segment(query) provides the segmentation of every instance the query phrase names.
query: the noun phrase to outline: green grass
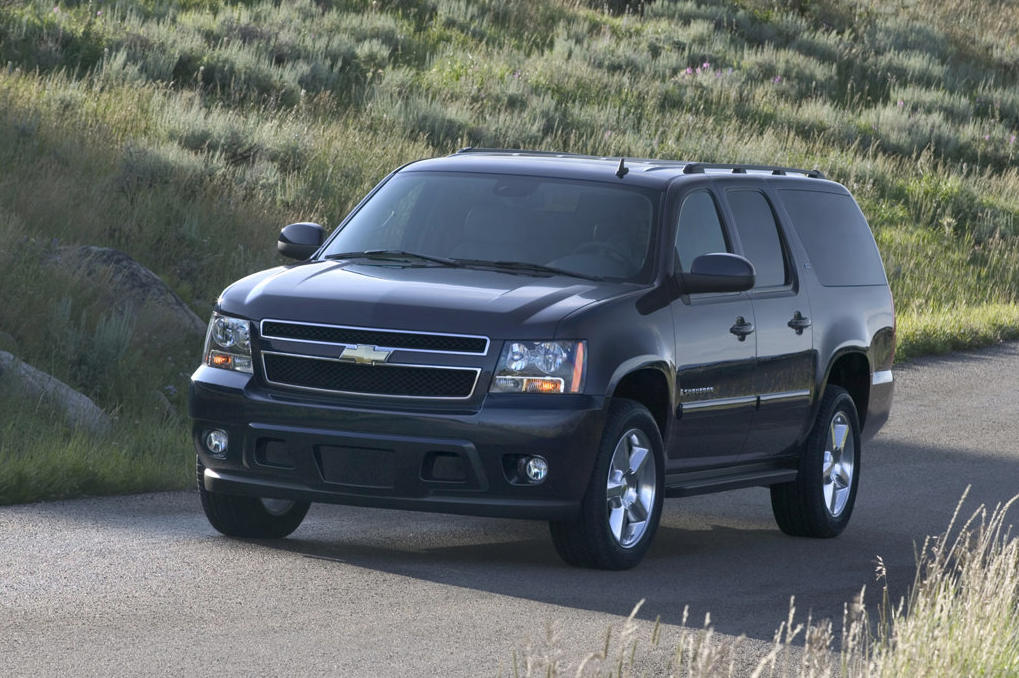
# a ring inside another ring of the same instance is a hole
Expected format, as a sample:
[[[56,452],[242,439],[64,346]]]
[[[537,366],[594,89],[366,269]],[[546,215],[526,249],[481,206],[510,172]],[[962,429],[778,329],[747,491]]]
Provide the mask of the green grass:
[[[1013,338],[1019,325],[1019,172],[1016,168],[1019,98],[1013,0],[913,3],[884,0],[657,0],[641,14],[605,13],[603,2],[572,0],[394,0],[199,1],[115,0],[97,3],[0,0],[0,256],[0,347],[84,392],[114,418],[115,436],[129,446],[175,451],[186,428],[183,397],[201,342],[158,332],[143,317],[118,314],[82,279],[47,262],[62,245],[97,245],[122,249],[160,276],[201,317],[207,316],[223,286],[249,272],[278,263],[272,242],[282,224],[305,220],[334,225],[376,182],[401,163],[468,145],[522,147],[604,154],[817,167],[854,191],[870,221],[888,270],[899,315],[899,359]],[[0,444],[8,459],[31,460],[45,447],[65,447],[64,432],[38,427],[38,444],[26,444],[5,411]],[[85,494],[142,489],[145,483],[95,483],[80,486]],[[179,427],[163,425],[166,400],[179,419]],[[20,414],[18,426],[29,427],[40,415]],[[17,500],[33,496],[29,479]],[[124,463],[111,452],[109,467]]]
[[[899,343],[897,358],[903,360],[923,355],[939,354],[991,345],[1001,341],[1019,339],[1019,306],[1012,304],[984,304],[952,309],[911,310],[897,313],[897,335]]]
[[[179,416],[167,409],[158,414],[119,424],[117,433],[94,435],[74,429],[62,423],[64,417],[45,403],[21,403],[0,391],[5,403],[3,420],[0,424],[0,494],[8,504],[122,493],[177,489],[194,480],[194,460],[184,423]]]

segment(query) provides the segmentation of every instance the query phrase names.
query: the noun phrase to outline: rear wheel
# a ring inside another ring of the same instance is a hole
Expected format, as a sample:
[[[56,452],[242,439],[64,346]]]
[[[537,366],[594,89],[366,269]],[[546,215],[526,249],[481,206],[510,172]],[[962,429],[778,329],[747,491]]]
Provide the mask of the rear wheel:
[[[310,507],[310,502],[231,495],[206,490],[201,476],[204,469],[199,464],[199,492],[203,508],[210,523],[216,530],[227,536],[243,538],[262,538],[269,539],[286,537],[300,526]]]
[[[550,522],[552,539],[560,556],[570,565],[613,570],[629,569],[640,563],[649,548],[660,519],[663,499],[663,446],[655,420],[644,406],[630,400],[617,400],[612,404],[587,491],[582,502],[581,515],[575,522]]]
[[[828,538],[838,536],[848,524],[855,502],[859,480],[860,462],[860,429],[856,407],[852,397],[841,387],[829,386],[826,390],[813,428],[807,439],[800,461],[799,472],[796,480],[771,487],[771,497],[774,516],[783,532],[795,536]]]

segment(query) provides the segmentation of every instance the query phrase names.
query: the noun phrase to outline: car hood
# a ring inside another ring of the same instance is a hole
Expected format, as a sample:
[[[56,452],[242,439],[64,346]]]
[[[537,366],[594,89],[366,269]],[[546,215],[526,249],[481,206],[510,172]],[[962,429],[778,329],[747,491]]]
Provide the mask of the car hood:
[[[546,276],[464,268],[353,263],[348,261],[317,261],[263,271],[236,282],[224,292],[217,305],[222,312],[258,321],[267,318],[313,323],[445,333],[458,333],[507,338],[556,338],[555,331],[560,320],[577,310],[592,303],[634,290],[634,285],[592,281],[562,275]]]

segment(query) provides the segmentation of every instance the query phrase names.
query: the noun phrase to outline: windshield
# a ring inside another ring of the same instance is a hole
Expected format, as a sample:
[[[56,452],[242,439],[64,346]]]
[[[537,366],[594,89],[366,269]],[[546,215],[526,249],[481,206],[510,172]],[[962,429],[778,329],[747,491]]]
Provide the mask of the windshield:
[[[650,279],[652,264],[649,252],[655,218],[654,193],[603,183],[516,176],[406,171],[395,175],[370,198],[330,241],[322,256],[352,255],[359,252],[387,252],[413,254],[425,259],[441,258],[472,266],[497,263],[531,264],[506,268],[512,271],[546,275],[558,271],[589,277],[644,282]]]

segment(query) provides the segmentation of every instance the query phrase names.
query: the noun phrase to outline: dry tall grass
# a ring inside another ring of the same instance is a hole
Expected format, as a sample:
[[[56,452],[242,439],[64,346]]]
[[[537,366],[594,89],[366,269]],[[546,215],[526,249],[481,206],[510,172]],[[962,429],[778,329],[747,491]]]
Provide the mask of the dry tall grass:
[[[574,657],[553,642],[539,649],[516,654],[501,675],[520,677],[634,678],[644,676],[659,678],[890,678],[914,677],[935,678],[988,677],[1009,678],[1019,675],[1019,539],[1013,536],[1007,513],[1019,496],[991,511],[982,505],[960,524],[964,494],[945,533],[925,540],[908,598],[892,602],[885,587],[876,609],[867,609],[863,588],[857,599],[846,604],[840,630],[830,622],[798,621],[793,599],[787,617],[779,626],[770,648],[714,634],[709,616],[700,630],[687,627],[685,613],[682,627],[667,643],[662,625],[655,623],[643,638],[636,620],[642,600],[619,628],[609,628],[603,643],[594,650]],[[878,578],[884,578],[883,565],[879,557]]]

